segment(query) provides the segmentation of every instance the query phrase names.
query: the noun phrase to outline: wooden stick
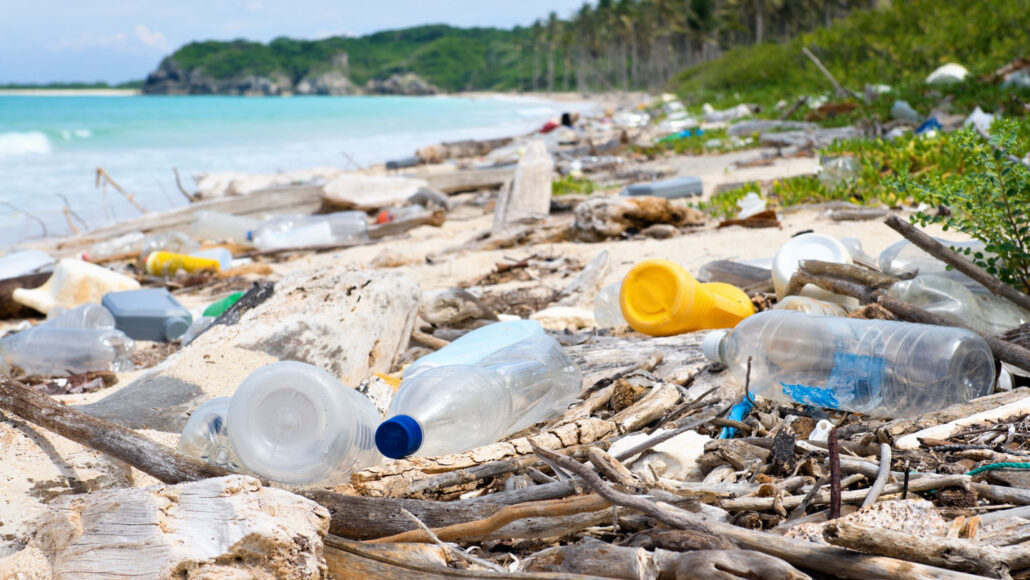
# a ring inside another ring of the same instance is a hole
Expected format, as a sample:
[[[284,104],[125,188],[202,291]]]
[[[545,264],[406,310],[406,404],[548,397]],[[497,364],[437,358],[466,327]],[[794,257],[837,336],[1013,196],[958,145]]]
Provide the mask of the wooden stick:
[[[892,213],[883,222],[896,231],[915,245],[932,256],[946,263],[982,285],[993,293],[1006,299],[1024,309],[1030,311],[1030,296],[1020,292],[996,278],[989,273],[931,237]]]
[[[564,499],[525,503],[506,507],[484,519],[460,523],[431,530],[437,537],[444,541],[452,541],[464,538],[481,536],[497,530],[512,522],[520,519],[542,517],[557,517],[601,510],[609,507],[610,503],[596,494]],[[373,540],[369,543],[395,543],[428,542],[433,540],[422,530],[412,530],[407,532]]]
[[[873,485],[869,488],[869,492],[861,507],[866,507],[876,502],[888,480],[890,473],[891,456],[892,456],[890,444],[881,443],[880,468]],[[907,493],[907,487],[903,492]]]
[[[803,95],[796,100],[779,118],[781,120],[785,120],[788,118],[796,111],[807,102],[809,97],[807,95]]]
[[[1009,563],[1013,560],[1030,554],[1030,548],[1021,546],[1001,549],[989,546],[982,546],[968,540],[953,538],[925,536],[869,526],[846,521],[829,523],[824,529],[823,536],[831,544],[862,552],[875,554],[996,578],[1011,578]]]
[[[165,483],[173,484],[213,477],[228,475],[228,471],[197,459],[187,457],[119,425],[93,417],[57,402],[50,397],[27,387],[6,375],[0,373],[0,408],[69,439],[123,461]]]
[[[744,547],[778,557],[798,567],[829,573],[838,577],[874,580],[929,580],[933,579],[954,580],[971,580],[978,577],[945,569],[878,556],[867,555],[768,533],[759,532],[724,523],[706,520],[696,515],[663,503],[655,503],[648,499],[619,492],[602,480],[591,469],[568,457],[534,446],[534,450],[539,454],[545,455],[582,478],[589,487],[613,504],[640,511],[676,528],[693,530],[726,538]]]
[[[134,195],[128,192],[124,189],[102,168],[96,168],[96,187],[100,188],[102,178],[109,183],[120,193],[137,209],[142,213],[146,214],[147,210],[135,200]]]
[[[475,467],[449,472],[414,482],[408,492],[408,496],[437,490],[444,488],[462,484],[517,471],[522,467],[522,461],[511,459],[491,462]]]
[[[856,99],[860,99],[858,95],[843,87],[816,56],[806,47],[802,47],[802,51],[828,79],[832,84],[839,97],[845,97],[849,96]]]
[[[175,177],[175,181],[178,191],[190,202],[196,201],[196,198],[192,195],[188,193],[182,184],[179,173],[177,168],[173,167],[173,172]]]
[[[830,520],[839,518],[841,514],[841,489],[840,458],[837,434],[837,428],[833,427],[830,431],[827,439],[828,443],[830,472]]]

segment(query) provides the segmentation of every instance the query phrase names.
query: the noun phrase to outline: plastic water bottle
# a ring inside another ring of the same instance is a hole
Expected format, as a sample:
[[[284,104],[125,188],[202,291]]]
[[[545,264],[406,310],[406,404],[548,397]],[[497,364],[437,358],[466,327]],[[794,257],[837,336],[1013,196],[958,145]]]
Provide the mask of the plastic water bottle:
[[[848,314],[844,307],[839,304],[824,301],[803,296],[799,296],[791,295],[777,302],[773,309],[780,310],[796,311],[811,314],[825,316],[833,316],[846,317]]]
[[[797,403],[887,417],[905,417],[916,416],[988,394],[991,390],[995,373],[993,357],[987,344],[979,335],[964,329],[888,321],[815,316],[787,311],[766,311],[745,319],[735,329],[715,331],[706,336],[702,347],[707,358],[724,363],[738,382],[744,383],[748,356],[752,356],[751,389],[756,395],[782,402]]]
[[[228,435],[227,416],[231,397],[219,397],[204,402],[194,410],[182,431],[178,446],[179,452],[238,473],[242,467],[232,450]]]
[[[964,285],[971,292],[975,294],[990,294],[989,290],[959,271],[948,268],[947,264],[933,257],[907,240],[901,240],[884,249],[879,256],[879,264],[882,271],[889,274],[898,275],[915,270],[921,275],[930,274],[947,277]],[[985,246],[983,242],[976,240],[965,242],[957,242],[935,238],[940,243],[947,247],[963,253],[967,248],[971,253],[982,252]]]
[[[950,321],[965,325],[985,334],[997,335],[1030,321],[1030,314],[1017,306],[997,296],[974,294],[962,283],[952,278],[934,274],[920,275],[910,280],[903,280],[890,286],[885,292],[890,296],[936,314]]]
[[[96,243],[83,252],[82,257],[85,261],[96,262],[110,258],[121,257],[129,257],[140,252],[145,242],[145,236],[142,232],[137,230],[112,239]]]
[[[0,339],[0,356],[8,367],[17,366],[29,374],[59,376],[104,370],[125,371],[133,367],[130,357],[134,349],[134,341],[122,332],[114,329],[102,329],[55,327],[43,324]]]
[[[190,227],[191,234],[199,239],[216,240],[226,240],[245,245],[250,245],[250,232],[257,228],[261,223],[258,219],[212,211],[201,211],[196,214],[196,218]]]
[[[581,388],[582,374],[555,340],[547,336],[534,336],[504,348],[474,364],[443,366],[424,370],[404,380],[389,409],[390,418],[383,422],[376,431],[376,444],[383,455],[394,459],[411,455],[434,456],[455,453],[495,442],[507,435],[549,418],[562,411],[575,399]]]
[[[231,448],[245,468],[256,475],[287,484],[307,484],[319,482],[339,482],[351,473],[377,463],[381,458],[375,446],[374,433],[381,416],[370,401],[360,393],[343,385],[325,370],[301,362],[285,361],[270,364],[250,374],[240,385],[231,400],[226,417]]]
[[[107,329],[116,328],[116,322],[112,313],[102,305],[94,303],[86,303],[72,309],[67,309],[58,305],[48,313],[48,320],[43,324],[47,326],[67,328]]]
[[[613,328],[625,326],[628,324],[622,313],[619,296],[621,291],[622,281],[605,287],[599,291],[594,300],[594,314],[595,320],[599,328]]]
[[[176,254],[183,254],[188,255],[199,249],[199,245],[193,238],[182,232],[174,231],[149,236],[143,241],[140,253],[140,258],[145,261],[149,255],[153,252],[161,251]]]
[[[406,369],[403,376],[405,380],[409,379],[424,371],[437,367],[453,365],[474,365],[498,351],[528,339],[545,335],[543,327],[535,320],[514,320],[502,322],[493,323],[470,332],[453,341],[446,347],[418,359]]]
[[[313,246],[324,246],[368,239],[368,221],[363,211],[348,211],[321,215],[289,215],[271,219],[258,226],[252,233],[252,244],[261,250],[271,250]]]

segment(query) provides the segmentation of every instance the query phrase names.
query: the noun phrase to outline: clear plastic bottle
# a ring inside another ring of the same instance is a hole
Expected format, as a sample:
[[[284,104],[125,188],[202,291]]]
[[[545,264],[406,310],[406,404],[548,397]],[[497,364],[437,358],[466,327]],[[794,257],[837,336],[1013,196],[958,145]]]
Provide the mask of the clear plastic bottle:
[[[995,373],[994,361],[989,347],[981,337],[970,330],[890,321],[814,316],[795,312],[771,310],[744,319],[734,330],[715,331],[706,336],[702,347],[707,358],[726,364],[734,378],[742,384],[745,379],[748,356],[752,356],[751,389],[757,395],[778,401],[797,403],[887,417],[907,417],[916,416],[991,393]]]
[[[43,324],[0,339],[0,355],[8,367],[16,366],[31,374],[59,376],[104,370],[125,371],[133,367],[130,357],[134,350],[134,341],[119,330],[59,327]]]
[[[72,309],[67,309],[60,306],[54,307],[48,314],[48,320],[43,324],[51,327],[96,329],[115,328],[116,324],[115,318],[109,310],[100,304],[92,303],[86,303]]]
[[[599,328],[613,328],[627,326],[628,324],[621,311],[620,298],[620,294],[622,283],[621,281],[604,287],[595,297],[594,304],[594,314],[595,320]]]
[[[199,245],[195,240],[185,233],[177,231],[171,231],[147,237],[143,242],[140,254],[141,260],[145,261],[152,252],[162,251],[177,254],[182,254],[189,255],[194,251],[199,249]]]
[[[286,361],[270,364],[250,374],[240,385],[231,400],[226,418],[231,446],[243,466],[256,475],[287,484],[305,484],[342,481],[351,473],[377,463],[381,458],[375,446],[374,433],[381,416],[371,402],[360,393],[343,385],[326,371],[306,363]]]
[[[910,280],[904,280],[891,285],[885,292],[890,296],[936,314],[950,321],[965,325],[985,334],[997,335],[1030,321],[1030,314],[1004,299],[991,295],[980,295],[974,294],[960,282],[948,277],[932,274],[920,275]]]
[[[545,336],[543,328],[538,321],[530,320],[514,320],[509,321],[493,323],[474,330],[453,341],[444,348],[418,359],[406,369],[403,376],[405,380],[409,379],[424,371],[441,366],[458,365],[473,365],[500,350],[524,340],[539,336]]]
[[[841,305],[803,296],[793,296],[787,296],[777,302],[773,309],[794,311],[823,316],[833,316],[846,317],[848,314],[847,310]]]
[[[250,233],[260,225],[260,220],[251,217],[239,216],[213,211],[202,211],[197,213],[194,221],[189,228],[191,233],[195,238],[210,240],[226,240],[245,245],[250,245]]]
[[[917,269],[920,275],[931,274],[947,277],[964,285],[971,292],[982,295],[991,293],[986,288],[960,272],[948,268],[947,264],[933,257],[907,240],[901,240],[884,249],[878,259],[881,271],[897,276]],[[984,243],[977,240],[962,242],[958,242],[935,238],[940,243],[950,248],[963,252],[968,248],[972,253],[984,251]]]
[[[145,236],[141,231],[134,231],[115,238],[94,244],[81,254],[83,259],[91,262],[95,262],[119,256],[129,256],[138,253],[142,250],[144,244]]]
[[[582,385],[582,374],[555,340],[547,336],[534,336],[498,351],[474,365],[456,365],[431,368],[404,380],[389,409],[390,418],[383,422],[376,431],[376,444],[383,455],[397,459],[411,455],[434,456],[459,452],[493,442],[563,411],[577,397]]]
[[[271,250],[301,247],[330,245],[368,239],[368,221],[363,211],[348,211],[321,215],[290,215],[277,217],[262,223],[252,233],[252,244],[260,250]]]
[[[181,432],[178,448],[183,454],[203,460],[211,464],[236,472],[242,471],[242,466],[232,450],[228,434],[227,417],[231,397],[219,397],[204,402],[195,409]]]

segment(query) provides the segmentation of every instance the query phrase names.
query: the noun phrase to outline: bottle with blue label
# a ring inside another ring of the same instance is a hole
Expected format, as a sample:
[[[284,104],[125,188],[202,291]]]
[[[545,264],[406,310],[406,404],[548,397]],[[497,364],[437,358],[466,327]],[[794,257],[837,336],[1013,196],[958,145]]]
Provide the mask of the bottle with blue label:
[[[989,394],[995,378],[995,364],[987,343],[978,335],[966,329],[879,320],[869,320],[810,315],[798,312],[771,310],[744,319],[732,330],[719,330],[708,333],[703,344],[705,357],[725,364],[738,383],[744,384],[748,356],[752,357],[751,392],[758,396],[786,403],[798,403],[883,417],[907,417],[916,416]]]
[[[495,323],[472,332],[439,351],[431,362],[421,360],[408,371],[388,412],[389,418],[376,430],[376,443],[383,456],[401,458],[411,455],[435,456],[459,452],[498,441],[503,437],[556,415],[565,409],[577,396],[582,385],[582,375],[557,341],[545,335],[536,323]]]

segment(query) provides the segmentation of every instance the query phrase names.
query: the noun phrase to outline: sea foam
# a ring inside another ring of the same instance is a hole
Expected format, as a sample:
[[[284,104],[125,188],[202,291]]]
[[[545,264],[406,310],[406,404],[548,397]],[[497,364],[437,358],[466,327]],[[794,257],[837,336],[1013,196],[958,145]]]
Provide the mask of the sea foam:
[[[32,131],[34,132],[6,132],[0,133],[0,158],[31,154],[48,154],[52,152],[52,146],[45,133]]]

